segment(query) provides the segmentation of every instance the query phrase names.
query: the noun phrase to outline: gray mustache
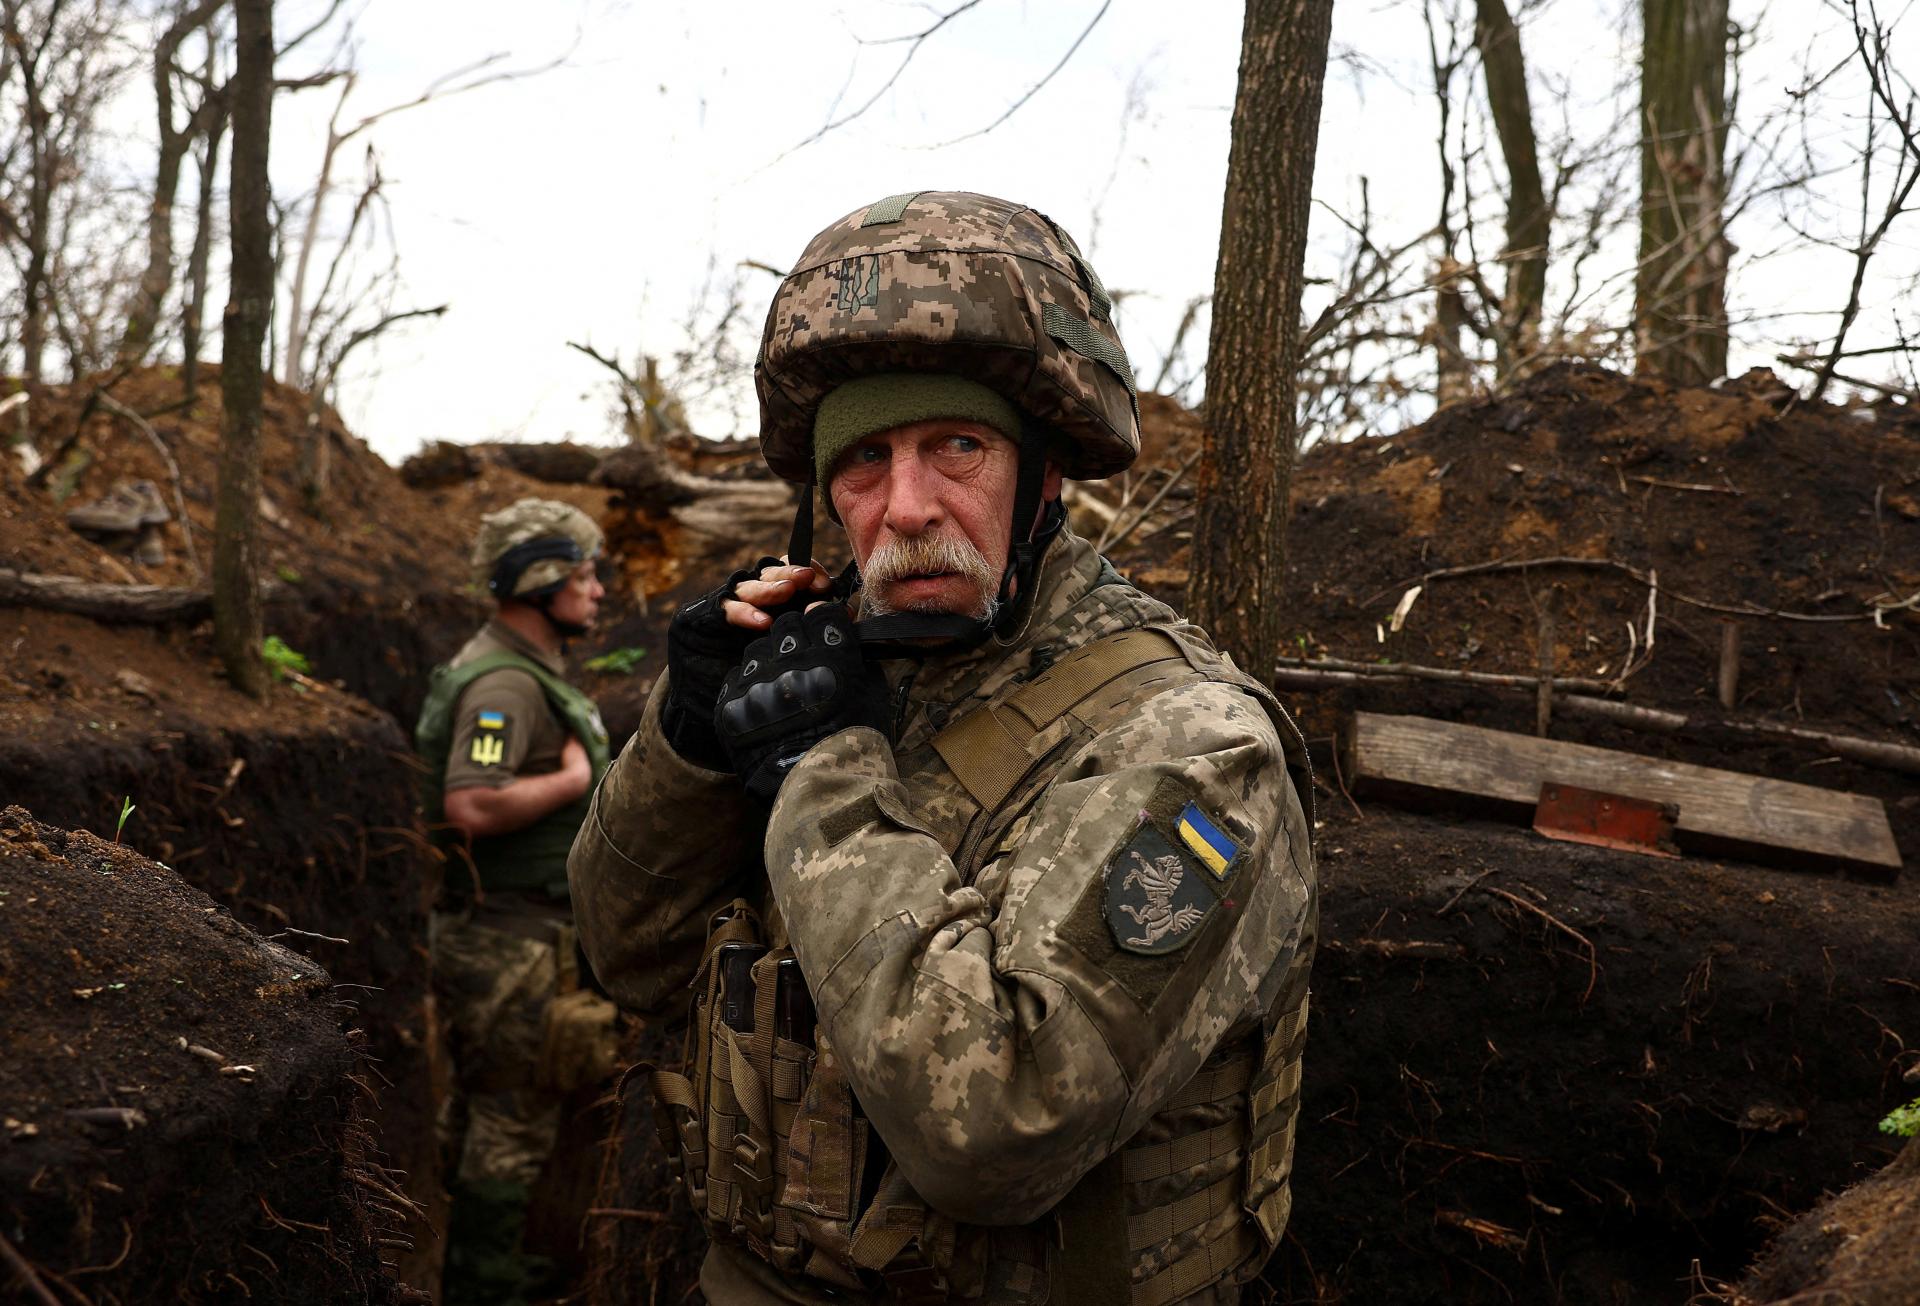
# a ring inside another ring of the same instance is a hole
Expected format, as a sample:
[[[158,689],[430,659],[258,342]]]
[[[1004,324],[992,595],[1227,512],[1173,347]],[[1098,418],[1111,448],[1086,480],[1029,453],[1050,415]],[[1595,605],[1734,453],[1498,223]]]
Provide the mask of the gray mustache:
[[[914,576],[935,573],[955,573],[971,581],[989,602],[996,588],[996,577],[984,556],[965,538],[951,535],[892,537],[875,550],[862,570],[866,610],[875,615],[887,605],[875,593],[886,585]]]

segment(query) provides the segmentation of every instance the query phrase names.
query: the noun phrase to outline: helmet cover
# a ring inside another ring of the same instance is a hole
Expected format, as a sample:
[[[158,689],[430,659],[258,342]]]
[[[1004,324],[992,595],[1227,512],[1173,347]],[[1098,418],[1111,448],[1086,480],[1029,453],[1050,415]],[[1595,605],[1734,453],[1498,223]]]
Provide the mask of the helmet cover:
[[[1097,480],[1130,466],[1140,449],[1137,400],[1130,367],[1111,318],[1111,300],[1069,235],[1038,211],[993,197],[963,192],[922,192],[892,197],[848,214],[815,237],[780,286],[771,305],[755,370],[763,457],[780,477],[803,484],[813,478],[812,440],[815,414],[826,395],[847,381],[878,373],[958,373],[991,388],[1059,437],[1054,453],[1067,477]]]
[[[483,517],[470,559],[474,584],[487,590],[500,563],[513,549],[543,541],[570,542],[578,557],[544,556],[525,564],[516,577],[502,578],[505,593],[494,591],[497,599],[517,598],[562,583],[581,561],[599,556],[604,542],[601,528],[582,510],[562,501],[525,498]]]

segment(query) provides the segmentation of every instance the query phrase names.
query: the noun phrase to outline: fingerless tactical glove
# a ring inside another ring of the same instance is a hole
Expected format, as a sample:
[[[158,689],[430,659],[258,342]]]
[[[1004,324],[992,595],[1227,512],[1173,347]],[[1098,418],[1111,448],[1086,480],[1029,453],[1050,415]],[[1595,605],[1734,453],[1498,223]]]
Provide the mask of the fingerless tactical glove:
[[[668,695],[662,709],[662,729],[670,744],[683,758],[712,770],[726,770],[726,755],[713,731],[714,709],[727,674],[738,664],[756,633],[733,625],[727,621],[722,604],[734,596],[739,583],[757,578],[765,568],[785,566],[779,558],[763,557],[754,566],[733,572],[722,585],[701,598],[679,608],[670,622],[667,635]],[[805,600],[798,596],[776,611],[799,611]]]
[[[814,744],[844,729],[866,725],[889,734],[890,715],[886,682],[877,668],[865,659],[848,613],[839,603],[821,603],[808,612],[780,615],[769,634],[747,645],[741,665],[726,678],[713,718],[715,734],[750,794],[770,803],[788,772]]]

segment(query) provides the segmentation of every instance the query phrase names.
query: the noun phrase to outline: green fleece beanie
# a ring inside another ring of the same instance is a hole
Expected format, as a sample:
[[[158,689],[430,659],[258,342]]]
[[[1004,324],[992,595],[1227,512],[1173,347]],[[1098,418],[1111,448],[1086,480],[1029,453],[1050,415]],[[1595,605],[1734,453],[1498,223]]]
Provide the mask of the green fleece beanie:
[[[862,377],[835,387],[820,404],[813,423],[813,449],[817,483],[824,486],[835,462],[851,445],[868,436],[914,422],[938,418],[964,419],[981,423],[1019,443],[1021,430],[1019,415],[1013,404],[991,388],[962,376],[948,373],[886,373]]]

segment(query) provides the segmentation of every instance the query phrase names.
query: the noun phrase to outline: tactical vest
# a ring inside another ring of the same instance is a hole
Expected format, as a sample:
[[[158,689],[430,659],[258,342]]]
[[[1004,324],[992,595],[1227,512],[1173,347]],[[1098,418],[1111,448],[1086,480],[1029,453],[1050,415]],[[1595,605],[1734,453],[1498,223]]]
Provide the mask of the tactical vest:
[[[1254,1277],[1277,1243],[1290,1211],[1290,1176],[1316,919],[1305,922],[1300,947],[1262,986],[1266,1017],[1233,1029],[1198,1072],[1126,1145],[1086,1176],[1048,1218],[1026,1227],[965,1227],[929,1208],[907,1186],[854,1097],[828,1038],[815,1030],[811,1002],[782,925],[737,900],[713,919],[691,1006],[684,1074],[637,1064],[649,1076],[662,1145],[712,1239],[745,1247],[781,1272],[899,1302],[1158,1306],[1210,1297]],[[1270,691],[1176,628],[1149,625],[1085,644],[997,704],[976,709],[935,735],[932,746],[979,808],[953,859],[968,881],[1015,837],[1014,825],[1048,787],[1062,720],[1070,724],[1068,750],[1118,723],[1133,707],[1178,683],[1226,680],[1256,697],[1274,718],[1311,829],[1311,785],[1304,741]]]
[[[444,781],[454,730],[454,713],[463,690],[474,680],[501,668],[515,668],[531,674],[540,684],[553,711],[588,751],[596,786],[610,762],[609,738],[594,702],[588,696],[533,659],[510,651],[496,651],[460,665],[442,664],[432,671],[428,692],[415,732],[416,749],[428,768],[421,785],[430,828],[444,825]],[[592,784],[586,795],[515,832],[474,840],[470,853],[482,889],[547,892],[566,883],[566,861],[575,836],[589,812]]]

